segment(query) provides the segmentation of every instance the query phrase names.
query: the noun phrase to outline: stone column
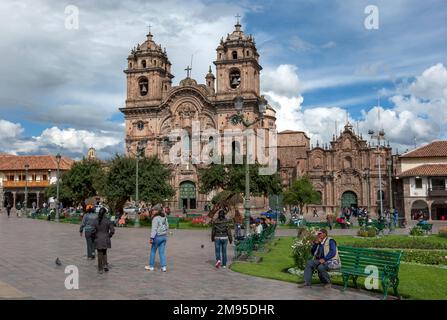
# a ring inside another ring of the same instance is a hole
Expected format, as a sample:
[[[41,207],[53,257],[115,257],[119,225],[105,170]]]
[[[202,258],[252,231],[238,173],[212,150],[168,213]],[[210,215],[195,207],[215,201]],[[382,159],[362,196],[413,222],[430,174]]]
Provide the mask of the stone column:
[[[4,201],[4,193],[2,185],[0,185],[0,211],[1,211],[5,204]]]
[[[40,199],[40,191],[36,191],[36,205],[38,209],[40,206],[39,197]]]
[[[16,192],[14,191],[12,192],[13,196],[13,207],[15,210],[16,204]]]

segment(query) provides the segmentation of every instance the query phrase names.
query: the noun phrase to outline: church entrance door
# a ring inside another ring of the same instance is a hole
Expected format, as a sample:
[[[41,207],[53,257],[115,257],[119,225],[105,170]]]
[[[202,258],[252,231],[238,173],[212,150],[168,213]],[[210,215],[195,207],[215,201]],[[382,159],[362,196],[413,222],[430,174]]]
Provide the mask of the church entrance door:
[[[180,198],[179,202],[180,206],[180,209],[184,208],[189,209],[196,209],[196,187],[194,183],[190,181],[185,181],[180,184]]]
[[[354,192],[350,191],[347,191],[343,193],[341,201],[341,207],[344,208],[349,208],[354,207],[355,209],[358,205],[357,200],[357,196]]]

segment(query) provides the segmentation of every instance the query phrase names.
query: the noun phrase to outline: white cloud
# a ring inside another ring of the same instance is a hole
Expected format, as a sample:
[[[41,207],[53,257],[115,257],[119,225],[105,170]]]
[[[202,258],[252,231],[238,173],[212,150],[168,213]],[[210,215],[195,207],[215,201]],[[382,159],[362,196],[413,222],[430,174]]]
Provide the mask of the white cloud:
[[[0,120],[0,140],[2,144],[7,143],[7,139],[15,138],[16,137],[20,135],[24,130],[20,124],[19,123],[15,123],[1,119]]]
[[[388,109],[376,106],[362,112],[364,118],[358,121],[359,131],[368,139],[367,133],[369,129],[377,130],[381,127],[386,131],[386,139],[390,141],[391,145],[401,151],[414,146],[415,140],[418,145],[429,142],[435,139],[445,138],[447,123],[447,70],[441,63],[428,68],[412,82],[406,85],[402,90],[405,94],[398,94],[391,97],[392,107]],[[300,85],[298,80],[294,97],[291,90],[283,90],[281,81],[277,87],[275,83],[266,82],[270,90],[265,93],[271,104],[277,111],[277,126],[279,131],[288,130],[294,130],[305,131],[311,139],[314,145],[318,139],[320,142],[330,142],[335,129],[335,122],[338,122],[338,130],[341,130],[346,122],[346,111],[340,106],[322,106],[310,108],[303,108],[304,97],[299,94],[298,87],[306,86],[305,82]],[[296,68],[287,68],[287,78],[298,79]],[[275,79],[275,72],[271,71],[269,75],[269,79]],[[355,120],[349,117],[350,122],[356,127]],[[276,69],[279,75],[280,66]]]
[[[275,69],[267,68],[262,72],[261,77],[261,82],[263,91],[268,92],[273,92],[278,95],[285,96],[290,98],[295,97],[299,94],[300,90],[300,81],[297,72],[298,68],[296,66],[287,64],[282,64]]]

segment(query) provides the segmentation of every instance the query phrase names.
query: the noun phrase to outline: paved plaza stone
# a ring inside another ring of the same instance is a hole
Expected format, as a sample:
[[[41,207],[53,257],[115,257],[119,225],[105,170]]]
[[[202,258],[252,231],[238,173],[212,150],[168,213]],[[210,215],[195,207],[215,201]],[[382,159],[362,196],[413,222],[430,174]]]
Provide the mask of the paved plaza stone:
[[[65,299],[191,299],[195,300],[216,299],[220,300],[233,299],[290,299],[294,300],[347,299],[351,300],[366,299],[379,299],[380,295],[350,289],[344,293],[338,288],[327,290],[319,286],[308,289],[299,289],[296,284],[243,275],[229,270],[215,268],[213,248],[210,238],[210,230],[174,230],[169,239],[167,248],[168,264],[168,273],[162,273],[158,268],[151,272],[143,269],[147,265],[149,228],[116,228],[116,233],[112,240],[112,248],[109,252],[110,272],[101,275],[97,274],[96,261],[86,259],[85,238],[79,236],[79,225],[59,223],[12,217],[8,219],[5,215],[0,214],[0,298]],[[79,290],[67,290],[64,285],[66,276],[64,270],[67,265],[76,265],[79,270]],[[229,246],[230,261],[235,247]],[[56,265],[55,261],[58,256],[63,266]]]

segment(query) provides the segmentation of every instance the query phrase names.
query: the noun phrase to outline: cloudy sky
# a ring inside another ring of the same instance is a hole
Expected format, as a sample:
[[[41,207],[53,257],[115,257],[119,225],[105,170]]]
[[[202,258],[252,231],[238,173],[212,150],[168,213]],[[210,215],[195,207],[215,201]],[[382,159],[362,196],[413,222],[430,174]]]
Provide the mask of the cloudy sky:
[[[123,115],[117,110],[124,105],[126,85],[123,71],[126,67],[126,59],[132,47],[144,40],[150,23],[155,41],[164,46],[173,65],[174,85],[186,76],[184,69],[193,57],[193,77],[201,82],[215,57],[215,50],[221,37],[232,31],[236,14],[240,13],[244,31],[255,36],[263,68],[261,89],[277,112],[279,130],[293,129],[306,131],[313,143],[330,142],[337,122],[339,131],[347,119],[366,136],[367,130],[383,127],[393,147],[400,152],[435,139],[447,139],[447,3],[443,0],[382,0],[346,0],[320,1],[302,0],[260,1],[248,0],[230,1],[185,0],[150,1],[38,0],[21,1],[3,0],[0,6],[0,153],[41,154],[61,152],[74,158],[81,158],[90,146],[96,147],[101,158],[107,158],[117,152],[124,152],[124,136]],[[66,8],[71,5],[79,8],[79,29],[66,29]],[[379,10],[378,29],[366,29],[367,5],[375,5]]]

